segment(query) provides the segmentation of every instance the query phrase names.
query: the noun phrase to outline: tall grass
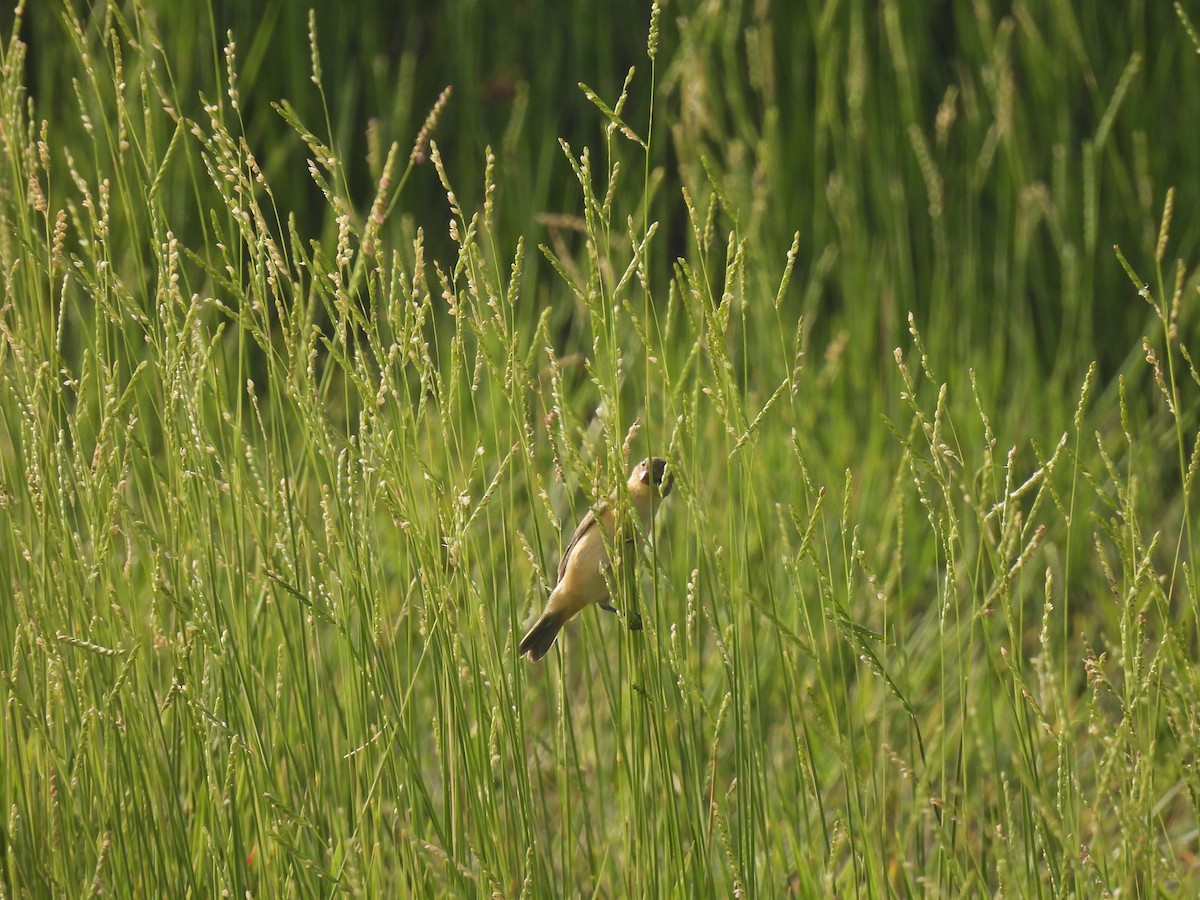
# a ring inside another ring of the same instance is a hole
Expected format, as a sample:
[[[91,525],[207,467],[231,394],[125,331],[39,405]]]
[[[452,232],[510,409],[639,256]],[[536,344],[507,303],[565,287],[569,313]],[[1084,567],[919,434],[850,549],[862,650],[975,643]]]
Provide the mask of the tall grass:
[[[1189,193],[1149,185],[1158,138],[1123,130],[1127,97],[1165,102],[1139,48],[1098,74],[1088,60],[1093,26],[1064,7],[958,25],[960,74],[942,86],[920,61],[932,52],[924,24],[899,4],[815,4],[799,24],[768,9],[654,8],[635,74],[576,93],[595,130],[587,144],[535,129],[536,160],[510,145],[453,149],[456,92],[372,126],[342,120],[349,91],[317,14],[280,55],[293,80],[282,98],[247,89],[241,38],[210,22],[213,61],[182,55],[156,10],[108,3],[84,18],[64,3],[54,25],[20,8],[1,62],[0,565],[1,602],[0,887],[6,895],[658,895],[1191,894],[1198,888],[1199,613],[1191,519],[1197,462],[1194,279],[1168,248],[1195,249]],[[677,482],[645,549],[623,548],[614,581],[618,617],[585,611],[538,666],[517,658],[519,636],[546,599],[568,530],[647,454],[669,457]],[[1154,225],[1109,257],[1106,191],[1155,198]],[[71,44],[30,92],[24,28]],[[792,26],[829,50],[809,69],[777,58]],[[1123,297],[1139,330],[1100,335],[1105,295]],[[1082,72],[1090,111],[1070,110],[1048,84]],[[1026,171],[1058,128],[1049,181]],[[1173,24],[1171,61],[1191,49],[1186,21]],[[272,50],[250,41],[250,66],[264,73]],[[1058,288],[1058,319],[1029,303]],[[1074,36],[1066,57],[1049,49],[1046,33]],[[342,149],[346,130],[365,137],[365,154]],[[463,60],[487,39],[465,27]]]

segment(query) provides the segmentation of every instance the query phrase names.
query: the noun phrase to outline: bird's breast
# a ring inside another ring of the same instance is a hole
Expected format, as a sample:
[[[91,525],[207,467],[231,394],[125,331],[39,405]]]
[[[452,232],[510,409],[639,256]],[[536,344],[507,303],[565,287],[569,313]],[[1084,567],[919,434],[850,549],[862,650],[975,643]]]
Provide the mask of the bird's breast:
[[[609,597],[604,571],[610,564],[600,529],[593,526],[576,544],[572,551],[563,576],[555,591],[563,607],[577,611],[590,603],[600,603]]]

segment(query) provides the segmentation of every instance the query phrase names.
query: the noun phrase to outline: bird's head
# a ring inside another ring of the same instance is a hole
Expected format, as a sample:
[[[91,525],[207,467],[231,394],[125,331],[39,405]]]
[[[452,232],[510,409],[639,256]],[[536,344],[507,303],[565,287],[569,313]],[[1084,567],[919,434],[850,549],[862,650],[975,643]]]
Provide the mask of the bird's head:
[[[674,480],[674,474],[668,471],[668,465],[665,459],[658,457],[652,457],[644,460],[635,467],[629,481],[631,493],[641,492],[650,489],[660,498],[666,497],[672,489]]]

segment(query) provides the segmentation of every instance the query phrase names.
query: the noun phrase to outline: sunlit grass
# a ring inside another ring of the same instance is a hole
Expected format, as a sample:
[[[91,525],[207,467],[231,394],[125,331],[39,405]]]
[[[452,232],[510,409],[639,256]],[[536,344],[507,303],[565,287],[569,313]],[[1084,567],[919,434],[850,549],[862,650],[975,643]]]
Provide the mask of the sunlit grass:
[[[1023,131],[1001,95],[987,114],[964,101],[962,144],[950,140],[950,91],[929,134],[916,121],[915,30],[887,3],[880,25],[900,102],[888,109],[854,81],[865,65],[862,8],[846,24],[847,82],[822,82],[816,162],[855,152],[821,185],[833,214],[808,233],[777,222],[789,185],[762,15],[742,37],[762,52],[746,78],[712,92],[704,73],[735,69],[742,50],[715,11],[655,16],[646,55],[616,97],[585,89],[599,138],[585,148],[544,134],[575,207],[505,228],[503,173],[522,163],[490,147],[470,166],[442,151],[451,93],[390,148],[374,130],[366,164],[342,153],[316,16],[303,55],[305,105],[240,90],[238,47],[221,35],[221,81],[182,84],[152,15],[63,17],[76,107],[28,107],[22,43],[9,41],[1,70],[0,391],[0,634],[5,724],[0,749],[0,884],[5,896],[322,894],[687,896],[1192,894],[1198,883],[1199,610],[1190,520],[1200,448],[1192,357],[1194,279],[1167,255],[1176,198],[1169,194],[1146,252],[1117,254],[1148,324],[1118,368],[1089,364],[1091,297],[1098,224],[1056,203],[1094,193],[1101,156],[1128,86],[1109,86],[1087,165],[1051,186],[1020,180]],[[551,588],[563,542],[579,519],[649,454],[669,457],[677,480],[644,550],[625,549],[614,585],[619,616],[585,611],[537,666],[517,657],[517,644]],[[1066,287],[1051,363],[1035,327],[961,294],[966,285],[1019,296],[1049,251]],[[847,137],[829,115],[845,102],[848,134],[906,118],[904,163]],[[288,147],[255,146],[245,125],[275,99]],[[977,214],[997,196],[996,242],[1013,249],[1005,272],[979,256],[992,243]],[[988,48],[994,91],[1007,91],[1005,45]],[[440,192],[438,212],[408,205],[417,181]],[[1057,237],[1051,251],[1032,247],[1035,219]],[[263,161],[305,155],[296,171]],[[663,169],[668,142],[681,171]]]

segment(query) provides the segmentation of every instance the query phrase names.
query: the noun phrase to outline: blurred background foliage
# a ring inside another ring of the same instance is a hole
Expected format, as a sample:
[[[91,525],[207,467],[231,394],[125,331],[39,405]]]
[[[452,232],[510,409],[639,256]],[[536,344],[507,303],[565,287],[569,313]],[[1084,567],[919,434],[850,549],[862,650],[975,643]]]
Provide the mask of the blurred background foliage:
[[[939,0],[930,3],[812,2],[776,4],[761,2],[670,2],[663,9],[651,160],[662,180],[649,218],[662,222],[667,239],[653,258],[663,285],[691,237],[678,188],[686,185],[701,208],[715,183],[729,203],[716,234],[737,230],[752,252],[781,261],[797,230],[802,244],[790,303],[802,310],[821,347],[838,342],[848,365],[890,372],[892,348],[905,340],[906,311],[914,310],[941,360],[973,362],[994,390],[1068,389],[1093,357],[1109,375],[1128,360],[1151,316],[1118,268],[1111,246],[1119,241],[1133,263],[1152,259],[1166,188],[1174,184],[1181,198],[1196,197],[1198,172],[1188,124],[1200,115],[1200,62],[1171,4],[1139,1],[1099,9],[1087,4]],[[496,247],[509,254],[519,235],[540,243],[560,228],[545,217],[580,213],[578,185],[556,141],[601,147],[604,123],[576,85],[583,80],[612,104],[630,66],[638,65],[625,118],[644,133],[650,100],[645,31],[649,4],[627,0],[597,4],[452,0],[437,4],[364,2],[314,4],[333,146],[344,159],[351,198],[364,216],[374,192],[368,130],[407,149],[443,88],[454,90],[434,134],[465,209],[481,205],[484,151],[490,144],[497,156]],[[185,87],[224,83],[226,34],[236,41],[244,134],[276,190],[287,190],[302,233],[329,235],[336,225],[305,169],[306,150],[269,103],[285,98],[317,133],[327,111],[310,79],[308,5],[278,0],[252,4],[141,2],[165,39],[181,112],[198,116],[200,99]],[[63,144],[81,128],[76,88],[58,60],[72,29],[55,4],[30,3],[25,10],[30,98]],[[430,164],[405,187],[392,228],[423,224],[436,256],[449,254],[444,193]],[[1192,258],[1198,234],[1190,203],[1182,202],[1174,220],[1169,257]],[[542,291],[561,291],[543,261],[531,259],[524,278]],[[102,43],[103,4],[75,6],[92,39]],[[185,245],[204,228],[203,216],[178,215],[170,223]],[[162,193],[185,205],[196,201],[193,189]]]

